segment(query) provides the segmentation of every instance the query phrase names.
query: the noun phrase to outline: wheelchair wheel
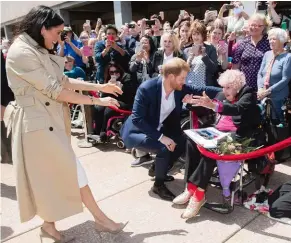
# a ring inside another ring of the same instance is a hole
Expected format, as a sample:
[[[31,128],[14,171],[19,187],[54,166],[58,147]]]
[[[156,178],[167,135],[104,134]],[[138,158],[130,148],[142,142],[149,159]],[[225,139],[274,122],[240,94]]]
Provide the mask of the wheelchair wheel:
[[[190,117],[189,116],[182,119],[180,125],[181,123],[181,127],[182,131],[189,129],[190,129]],[[183,163],[187,162],[186,161],[185,152],[184,154],[180,156],[178,160]]]
[[[118,148],[123,149],[125,148],[125,145],[123,141],[121,140],[116,143],[118,144],[116,144]]]
[[[138,158],[136,154],[136,149],[134,147],[131,151],[131,155],[136,159]]]

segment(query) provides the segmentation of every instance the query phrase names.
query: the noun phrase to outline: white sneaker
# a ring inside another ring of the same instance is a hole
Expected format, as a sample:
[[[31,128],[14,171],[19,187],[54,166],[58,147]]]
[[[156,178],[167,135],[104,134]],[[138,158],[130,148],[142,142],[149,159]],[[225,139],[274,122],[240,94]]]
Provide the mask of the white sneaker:
[[[187,203],[190,199],[192,195],[187,189],[187,187],[184,192],[175,198],[173,201],[174,204],[182,205]]]
[[[191,197],[190,201],[189,202],[187,207],[184,212],[181,216],[181,218],[185,219],[189,219],[196,216],[199,212],[201,208],[206,202],[205,195],[204,198],[200,201],[199,202],[195,201],[194,197]]]

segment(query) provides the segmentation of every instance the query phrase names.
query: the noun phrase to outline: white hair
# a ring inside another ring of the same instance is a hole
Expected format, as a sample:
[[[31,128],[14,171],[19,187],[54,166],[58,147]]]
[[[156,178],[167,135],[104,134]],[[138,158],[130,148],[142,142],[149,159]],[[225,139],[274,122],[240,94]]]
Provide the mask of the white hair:
[[[223,87],[228,86],[229,86],[238,91],[246,84],[246,80],[245,76],[241,71],[237,70],[227,70],[221,74],[218,81],[219,85]]]
[[[272,36],[276,37],[276,39],[277,39],[283,44],[287,42],[288,40],[288,36],[285,30],[284,30],[280,28],[271,28],[273,29],[269,30],[268,35],[269,39]]]

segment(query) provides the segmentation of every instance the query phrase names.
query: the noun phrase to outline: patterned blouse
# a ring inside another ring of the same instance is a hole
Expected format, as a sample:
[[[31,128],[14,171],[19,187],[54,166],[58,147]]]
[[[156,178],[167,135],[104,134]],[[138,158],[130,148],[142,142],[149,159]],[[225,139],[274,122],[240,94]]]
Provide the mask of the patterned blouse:
[[[262,39],[258,42],[256,46],[251,42],[251,37],[246,37],[246,39],[240,43],[234,53],[233,58],[233,64],[237,64],[240,63],[240,70],[244,73],[246,77],[246,81],[247,85],[251,87],[255,90],[257,91],[257,78],[258,74],[262,61],[263,57],[266,52],[270,50],[270,47],[267,35],[264,35]]]
[[[203,61],[202,60],[202,55],[194,57],[194,58],[191,63],[191,69],[187,76],[186,80],[187,84],[193,85],[199,87],[205,87],[206,85],[206,67]]]

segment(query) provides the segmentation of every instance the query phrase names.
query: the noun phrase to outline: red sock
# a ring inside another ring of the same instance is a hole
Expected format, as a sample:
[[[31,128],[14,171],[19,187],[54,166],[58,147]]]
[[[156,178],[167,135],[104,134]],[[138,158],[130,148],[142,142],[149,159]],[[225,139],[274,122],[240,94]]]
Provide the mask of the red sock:
[[[195,199],[195,201],[199,202],[204,198],[205,192],[206,191],[201,191],[197,189],[194,194],[193,196]]]
[[[189,192],[193,195],[197,189],[197,186],[189,182],[187,184],[187,188]]]

